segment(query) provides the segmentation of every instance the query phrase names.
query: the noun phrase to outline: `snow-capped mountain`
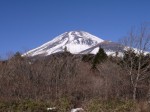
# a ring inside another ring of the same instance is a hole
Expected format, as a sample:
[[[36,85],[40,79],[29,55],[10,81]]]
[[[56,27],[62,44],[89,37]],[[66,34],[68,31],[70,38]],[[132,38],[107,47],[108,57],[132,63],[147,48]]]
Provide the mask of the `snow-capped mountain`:
[[[116,51],[118,54],[117,54],[118,56],[122,56],[123,55],[122,51],[123,52],[125,48],[125,46],[112,42],[108,41],[106,41],[87,32],[83,31],[69,31],[71,32],[66,32],[56,37],[52,40],[42,45],[41,46],[27,52],[28,53],[23,54],[23,56],[30,56],[28,57],[37,56],[45,56],[56,53],[60,52],[64,52],[66,48],[70,53],[75,54],[96,54],[98,51],[100,47],[102,47],[108,55],[116,56],[116,55]]]
[[[67,49],[67,51],[71,52],[73,54],[77,54],[85,50],[95,46],[99,44],[100,43],[104,42],[104,40],[93,35],[89,33],[82,31],[69,31],[71,32],[66,32],[58,36],[52,40],[42,45],[41,46],[27,52],[28,53],[26,53],[22,55],[33,56],[42,55],[46,56],[51,54],[59,52],[63,52],[66,47]],[[95,48],[89,52],[88,53],[96,54],[98,51],[99,47],[97,47]]]

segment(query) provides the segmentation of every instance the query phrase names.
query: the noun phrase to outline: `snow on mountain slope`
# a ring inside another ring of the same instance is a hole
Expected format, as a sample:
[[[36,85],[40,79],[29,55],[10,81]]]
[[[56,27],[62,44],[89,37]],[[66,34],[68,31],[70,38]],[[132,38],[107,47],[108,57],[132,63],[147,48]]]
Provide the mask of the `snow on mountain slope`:
[[[29,51],[28,52],[23,54],[22,56],[30,56],[28,57],[37,56],[45,56],[59,52],[64,52],[65,48],[67,48],[67,52],[68,51],[73,54],[96,54],[98,51],[100,47],[102,47],[108,55],[114,56],[118,55],[117,56],[121,57],[123,56],[123,52],[130,48],[130,47],[119,44],[114,42],[108,41],[106,41],[95,36],[89,33],[82,31],[69,31],[71,32],[66,32],[58,36],[52,40],[42,45],[41,46]],[[136,53],[140,52],[141,51],[135,48],[132,48]],[[145,54],[150,53],[144,51]]]
[[[106,54],[110,56],[111,55],[112,56],[116,56],[116,53],[119,53],[117,54],[120,58],[121,57],[123,56],[123,52],[125,49],[124,50],[125,47],[123,45],[116,43],[108,41],[104,41],[100,43],[95,46],[92,47],[85,50],[79,53],[82,54],[86,54],[92,51],[92,52],[95,51],[96,51],[95,54],[97,53],[99,47],[103,48],[105,50]]]
[[[51,54],[59,52],[63,52],[65,48],[66,47],[68,51],[72,53],[73,54],[77,54],[85,50],[97,45],[98,44],[104,42],[104,40],[97,37],[89,33],[82,31],[69,31],[71,32],[66,32],[58,36],[52,40],[44,44],[39,47],[29,51],[30,52],[28,52],[24,54],[23,55],[23,56],[27,55],[28,56],[33,56],[42,55],[46,56]],[[95,49],[87,53],[89,53],[96,54],[98,50],[98,48],[95,48]]]

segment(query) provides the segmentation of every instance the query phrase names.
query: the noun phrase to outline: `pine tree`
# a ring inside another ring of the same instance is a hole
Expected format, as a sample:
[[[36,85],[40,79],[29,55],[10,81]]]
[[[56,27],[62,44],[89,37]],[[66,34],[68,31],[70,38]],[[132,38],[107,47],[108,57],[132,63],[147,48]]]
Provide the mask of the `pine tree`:
[[[24,57],[22,57],[20,52],[16,52],[12,58],[13,59],[22,59]]]
[[[67,49],[67,47],[65,45],[64,52],[68,52]]]
[[[16,52],[14,55],[14,57],[21,57],[21,53],[20,52]]]
[[[107,55],[104,50],[103,48],[99,48],[99,50],[97,54],[95,56],[93,60],[92,68],[95,69],[97,65],[98,64],[102,62],[107,59]]]

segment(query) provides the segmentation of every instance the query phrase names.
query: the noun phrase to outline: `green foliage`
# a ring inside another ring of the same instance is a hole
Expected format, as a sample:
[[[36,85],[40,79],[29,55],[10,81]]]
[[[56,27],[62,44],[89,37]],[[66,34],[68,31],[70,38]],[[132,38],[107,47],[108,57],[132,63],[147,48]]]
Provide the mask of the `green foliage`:
[[[69,109],[70,105],[71,104],[69,99],[65,98],[60,98],[58,103],[59,109],[60,112],[65,112]]]
[[[98,64],[102,62],[107,59],[107,55],[104,50],[103,48],[100,48],[98,52],[95,56],[93,60],[92,68],[95,69],[97,65]]]
[[[31,100],[17,101],[0,102],[0,112],[48,112],[47,109],[48,108],[52,107],[56,107],[58,112],[68,112],[71,110],[72,106],[69,98],[61,98],[56,101],[51,101],[47,102],[37,101]],[[87,100],[83,102],[82,106],[86,111],[87,112],[149,112],[149,106],[147,103],[139,102],[135,102],[131,100],[120,100],[114,99],[106,100],[94,99],[90,99],[92,100]]]
[[[3,102],[0,103],[0,112],[2,111],[5,112],[9,111],[12,112],[40,112],[38,111],[43,112],[47,112],[46,108],[49,107],[49,104],[47,103],[40,102],[28,100],[24,101],[20,101],[16,102],[18,101]]]
[[[95,99],[96,100],[92,100],[87,106],[87,112],[133,112],[133,110],[135,107],[134,103],[131,101],[127,101],[115,100],[103,101]]]

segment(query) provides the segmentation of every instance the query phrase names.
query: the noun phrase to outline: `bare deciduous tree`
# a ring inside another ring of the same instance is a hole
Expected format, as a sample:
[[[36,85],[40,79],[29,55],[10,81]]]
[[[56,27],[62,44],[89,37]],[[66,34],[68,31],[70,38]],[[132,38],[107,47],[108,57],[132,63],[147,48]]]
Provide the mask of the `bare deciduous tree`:
[[[148,27],[145,25],[141,25],[141,27],[138,31],[132,30],[129,34],[129,36],[125,37],[122,42],[126,46],[126,50],[128,50],[124,53],[126,53],[126,57],[124,55],[124,58],[129,58],[127,60],[125,59],[123,60],[124,66],[125,64],[124,68],[126,69],[127,73],[130,78],[130,80],[133,90],[132,88],[133,96],[133,100],[136,100],[137,93],[137,89],[141,82],[145,81],[150,75],[148,72],[149,67],[150,69],[149,59],[150,59],[149,55],[147,55],[148,57],[146,58],[147,51],[150,51],[150,33]]]

